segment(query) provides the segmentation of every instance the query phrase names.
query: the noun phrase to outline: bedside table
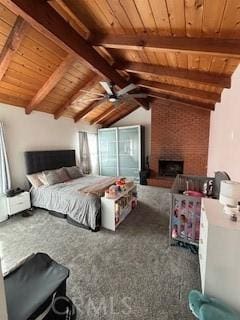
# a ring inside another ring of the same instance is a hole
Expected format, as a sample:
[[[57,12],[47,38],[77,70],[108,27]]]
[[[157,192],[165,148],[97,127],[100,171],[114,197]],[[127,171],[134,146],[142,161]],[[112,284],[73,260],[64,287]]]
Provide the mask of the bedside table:
[[[0,196],[0,223],[8,219],[8,212],[6,204],[6,196],[2,194]]]
[[[5,198],[6,200],[7,214],[10,216],[15,214],[26,210],[31,208],[30,193],[26,191],[12,197],[7,197]]]

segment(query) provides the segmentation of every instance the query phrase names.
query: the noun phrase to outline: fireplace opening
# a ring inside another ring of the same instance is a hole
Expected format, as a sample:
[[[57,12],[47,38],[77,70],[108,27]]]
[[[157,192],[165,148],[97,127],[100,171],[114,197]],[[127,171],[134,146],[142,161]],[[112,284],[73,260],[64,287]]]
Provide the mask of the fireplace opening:
[[[183,174],[184,161],[166,160],[159,160],[159,176],[164,177],[176,177],[177,174]]]

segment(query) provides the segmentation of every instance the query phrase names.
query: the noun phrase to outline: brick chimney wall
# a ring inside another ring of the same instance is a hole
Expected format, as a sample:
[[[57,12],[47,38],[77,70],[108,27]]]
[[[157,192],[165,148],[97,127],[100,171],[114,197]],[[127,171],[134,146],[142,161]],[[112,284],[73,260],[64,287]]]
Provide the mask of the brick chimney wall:
[[[151,134],[151,152],[150,165],[152,178],[158,176],[158,159],[173,160],[184,160],[184,174],[201,175],[206,175],[207,171],[208,147],[209,137],[210,115],[209,111],[197,108],[184,107],[175,105],[167,105],[156,101],[152,105]]]

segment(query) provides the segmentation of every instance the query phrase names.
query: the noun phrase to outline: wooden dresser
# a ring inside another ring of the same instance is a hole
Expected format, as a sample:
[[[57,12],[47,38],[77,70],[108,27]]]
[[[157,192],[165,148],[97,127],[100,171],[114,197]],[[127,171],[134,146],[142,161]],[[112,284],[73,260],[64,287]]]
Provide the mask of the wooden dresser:
[[[220,299],[240,312],[240,215],[237,222],[232,222],[229,215],[226,215],[223,210],[223,207],[218,200],[203,198],[202,201],[200,231],[199,252],[202,292]]]

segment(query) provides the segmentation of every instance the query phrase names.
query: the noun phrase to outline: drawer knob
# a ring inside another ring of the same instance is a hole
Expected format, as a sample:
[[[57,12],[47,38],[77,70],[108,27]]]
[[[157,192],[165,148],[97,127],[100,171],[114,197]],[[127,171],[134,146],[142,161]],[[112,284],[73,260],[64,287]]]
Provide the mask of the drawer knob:
[[[204,224],[202,222],[201,224],[201,228],[204,228]]]

